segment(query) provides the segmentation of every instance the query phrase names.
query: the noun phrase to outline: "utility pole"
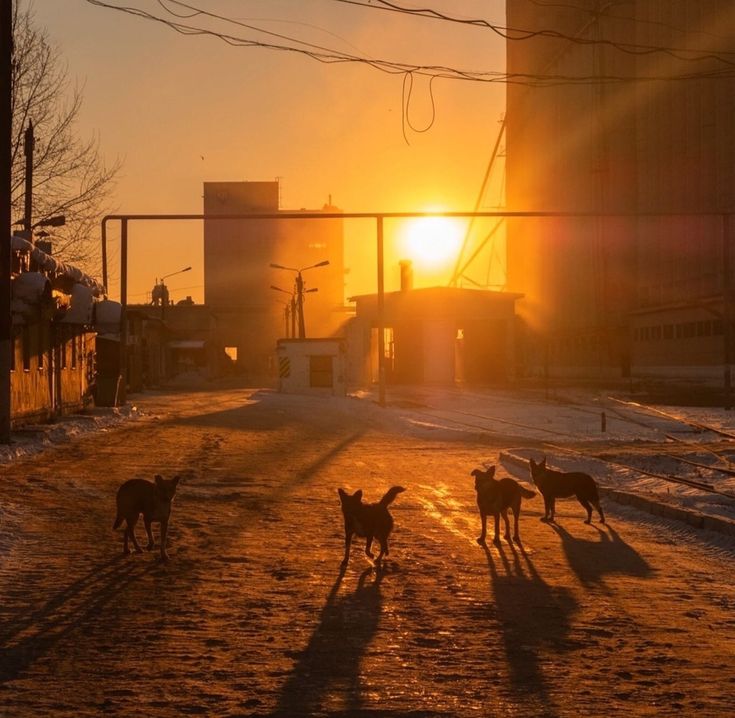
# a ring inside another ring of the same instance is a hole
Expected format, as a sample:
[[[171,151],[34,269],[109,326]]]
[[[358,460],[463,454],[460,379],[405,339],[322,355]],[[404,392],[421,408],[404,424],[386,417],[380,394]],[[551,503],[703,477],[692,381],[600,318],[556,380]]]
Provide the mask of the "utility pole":
[[[305,336],[305,324],[303,306],[304,297],[303,299],[304,285],[303,280],[300,270],[296,277],[296,286],[297,308],[298,316],[299,338],[304,340]]]
[[[12,29],[12,0],[0,0],[0,442],[10,444],[11,408],[10,375],[12,343],[11,292],[11,242],[10,238],[11,216],[11,147],[12,125],[11,109],[13,44]]]

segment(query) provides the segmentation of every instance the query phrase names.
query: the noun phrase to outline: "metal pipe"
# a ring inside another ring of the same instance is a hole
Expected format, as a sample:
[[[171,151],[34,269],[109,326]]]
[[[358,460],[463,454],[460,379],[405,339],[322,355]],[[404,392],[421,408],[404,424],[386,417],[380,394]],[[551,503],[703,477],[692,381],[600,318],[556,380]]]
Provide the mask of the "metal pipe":
[[[383,216],[377,216],[377,284],[378,288],[377,307],[378,337],[378,381],[379,397],[378,402],[381,407],[386,406],[386,390],[385,347],[384,304],[384,239]]]
[[[119,349],[120,365],[120,387],[118,397],[118,403],[123,405],[126,399],[127,381],[127,319],[126,315],[127,299],[128,259],[128,220],[123,218],[121,224],[121,287],[120,294],[121,300],[120,333],[120,345]]]

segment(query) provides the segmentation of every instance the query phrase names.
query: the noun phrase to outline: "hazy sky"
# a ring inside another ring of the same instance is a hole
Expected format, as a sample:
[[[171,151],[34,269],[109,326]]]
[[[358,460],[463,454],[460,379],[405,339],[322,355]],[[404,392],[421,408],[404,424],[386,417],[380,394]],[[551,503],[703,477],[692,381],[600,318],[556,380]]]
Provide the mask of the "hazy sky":
[[[322,64],[298,54],[255,48],[232,47],[213,37],[181,36],[164,25],[91,5],[84,0],[33,0],[37,22],[46,28],[68,62],[70,74],[85,86],[81,134],[98,133],[105,158],[124,160],[114,202],[119,212],[201,213],[203,181],[281,180],[283,209],[320,208],[329,200],[345,211],[465,210],[473,207],[495,142],[504,105],[504,85],[442,80],[433,81],[435,121],[423,134],[406,129],[408,145],[402,132],[402,75],[389,75],[360,64]],[[189,0],[190,4],[264,29],[354,54],[425,65],[444,64],[463,69],[504,71],[504,42],[489,30],[362,8],[329,0]],[[203,296],[201,224],[130,225],[130,301],[144,301],[156,278],[191,264],[195,270],[168,281],[174,301],[190,293],[199,302]],[[374,242],[368,228],[347,227],[345,264],[349,269],[347,294],[374,291]],[[504,22],[503,0],[405,0],[404,6],[429,6],[455,16]],[[433,116],[427,79],[415,78],[409,112],[411,122],[422,130]],[[397,262],[405,252],[387,226],[386,273],[388,289],[398,282]],[[165,8],[182,13],[182,8],[164,0],[109,0],[174,20]],[[281,42],[241,27],[220,23],[207,25],[237,36],[273,42]],[[417,284],[440,281],[418,266]],[[180,21],[204,26],[207,20],[197,17]],[[486,202],[497,205],[499,189]]]

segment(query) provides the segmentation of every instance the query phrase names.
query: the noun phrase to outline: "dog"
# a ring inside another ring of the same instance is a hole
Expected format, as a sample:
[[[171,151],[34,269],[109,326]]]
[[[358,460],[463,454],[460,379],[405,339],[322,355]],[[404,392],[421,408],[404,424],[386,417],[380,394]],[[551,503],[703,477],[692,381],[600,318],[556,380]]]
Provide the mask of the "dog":
[[[599,514],[601,523],[605,524],[605,517],[601,506],[596,481],[589,475],[582,472],[560,472],[547,468],[545,457],[541,462],[535,463],[533,459],[529,459],[530,472],[533,483],[537,486],[544,499],[545,511],[542,521],[550,523],[554,523],[555,503],[556,498],[567,498],[574,495],[587,512],[586,524],[591,524],[592,508],[594,506]]]
[[[512,509],[514,516],[514,529],[513,540],[520,545],[519,526],[519,518],[522,498],[533,498],[537,493],[523,487],[511,478],[505,478],[498,480],[494,478],[496,467],[492,466],[485,471],[474,469],[470,475],[475,477],[475,488],[477,496],[477,503],[480,514],[482,525],[481,535],[477,538],[477,543],[482,546],[486,546],[486,527],[488,515],[493,515],[495,520],[495,529],[493,543],[500,545],[499,532],[499,520],[501,513],[505,523],[505,538],[510,543],[510,526],[507,514],[508,508]]]
[[[130,538],[137,553],[141,554],[142,550],[136,539],[134,530],[140,514],[142,513],[148,538],[147,550],[153,550],[154,544],[151,526],[153,522],[160,522],[160,554],[163,562],[169,559],[166,549],[166,542],[171,505],[180,479],[179,475],[167,480],[160,475],[155,475],[153,482],[142,479],[130,479],[120,486],[116,495],[117,515],[112,529],[118,529],[125,519],[126,523],[123,552],[126,556],[131,553],[127,543]]]
[[[378,566],[384,556],[389,554],[388,539],[393,527],[393,519],[387,508],[393,502],[398,494],[407,490],[400,486],[393,486],[383,497],[379,502],[367,504],[362,502],[363,491],[358,489],[352,496],[342,489],[338,489],[344,521],[345,535],[345,553],[341,566],[346,566],[349,559],[350,548],[353,535],[366,538],[365,554]],[[375,560],[371,549],[372,543],[374,538],[380,542],[380,552]]]

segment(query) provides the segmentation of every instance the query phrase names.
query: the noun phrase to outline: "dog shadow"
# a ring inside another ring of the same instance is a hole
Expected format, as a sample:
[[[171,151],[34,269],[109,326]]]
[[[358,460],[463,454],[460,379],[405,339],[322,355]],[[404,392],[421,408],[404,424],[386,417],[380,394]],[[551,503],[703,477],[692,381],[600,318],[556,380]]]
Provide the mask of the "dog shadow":
[[[571,617],[578,607],[569,589],[549,586],[540,576],[522,545],[504,544],[494,550],[484,547],[490,575],[492,592],[508,664],[511,694],[529,715],[556,716],[558,712],[549,689],[550,681],[542,669],[542,653],[552,652],[558,654],[571,648],[567,638],[571,625]]]
[[[615,574],[646,578],[652,577],[653,569],[640,554],[620,537],[619,533],[608,524],[603,528],[597,525],[591,524],[599,533],[597,540],[574,537],[559,524],[550,524],[561,540],[562,547],[570,567],[585,586],[601,584],[607,574]]]
[[[315,715],[326,709],[322,704],[327,696],[342,695],[345,714],[350,715],[361,710],[364,704],[360,676],[360,663],[379,626],[382,609],[381,582],[386,572],[383,566],[372,566],[363,571],[353,592],[338,595],[347,567],[341,567],[321,614],[320,621],[282,690],[274,716]]]
[[[121,555],[97,565],[53,596],[37,609],[30,608],[5,622],[0,630],[0,685],[15,679],[51,650],[60,641],[75,631],[84,631],[84,626],[97,620],[107,605],[118,597],[121,591],[150,570],[150,566],[125,560]]]

